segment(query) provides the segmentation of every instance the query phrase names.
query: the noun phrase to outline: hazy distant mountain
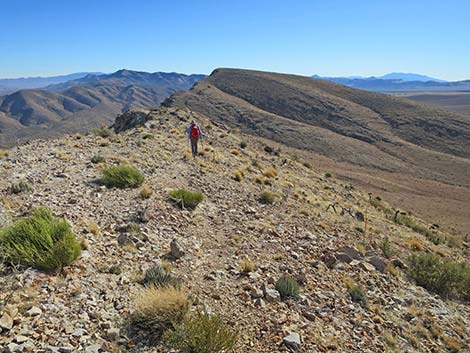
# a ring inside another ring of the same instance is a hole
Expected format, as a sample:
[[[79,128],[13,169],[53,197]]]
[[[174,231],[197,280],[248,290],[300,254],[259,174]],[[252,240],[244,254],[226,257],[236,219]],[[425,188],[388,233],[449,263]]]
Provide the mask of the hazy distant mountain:
[[[106,75],[90,75],[43,89],[21,90],[0,98],[0,145],[11,145],[19,141],[36,137],[58,136],[65,133],[84,132],[96,127],[110,124],[118,113],[131,108],[150,108],[157,107],[167,97],[178,90],[188,89],[206,75],[187,75],[175,73],[151,73],[126,70],[120,70],[112,74]]]
[[[32,77],[22,78],[0,79],[0,95],[3,95],[11,93],[21,89],[29,89],[42,88],[50,85],[62,83],[71,80],[79,79],[86,76],[90,74],[100,74],[100,73],[78,72],[80,73],[75,73],[64,75],[45,77]]]
[[[364,78],[329,77],[321,77],[317,75],[313,75],[312,78],[318,78],[355,88],[377,92],[405,92],[428,91],[444,92],[451,91],[470,91],[470,80],[452,82],[442,81],[424,81],[420,80],[410,81],[402,79],[388,79],[372,77]],[[389,74],[382,77],[391,77],[396,74]]]
[[[435,78],[429,77],[424,75],[413,73],[403,73],[393,72],[395,73],[390,73],[376,78],[387,80],[392,80],[413,81],[420,81],[425,82],[429,81],[442,82],[447,82],[447,81]]]

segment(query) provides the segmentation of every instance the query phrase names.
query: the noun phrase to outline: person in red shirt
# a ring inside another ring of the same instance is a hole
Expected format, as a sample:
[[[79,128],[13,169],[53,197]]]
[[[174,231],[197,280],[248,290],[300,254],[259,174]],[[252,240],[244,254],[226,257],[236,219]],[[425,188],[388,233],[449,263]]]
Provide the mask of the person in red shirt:
[[[197,125],[195,121],[193,120],[187,129],[187,136],[191,143],[191,148],[193,157],[196,157],[198,153],[198,142],[202,137],[202,132],[201,128]]]

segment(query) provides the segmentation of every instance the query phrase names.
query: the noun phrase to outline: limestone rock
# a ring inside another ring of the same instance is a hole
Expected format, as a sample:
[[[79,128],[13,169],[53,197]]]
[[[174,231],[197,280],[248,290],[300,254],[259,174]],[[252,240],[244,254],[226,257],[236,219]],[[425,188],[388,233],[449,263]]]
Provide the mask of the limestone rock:
[[[301,346],[301,339],[299,334],[297,333],[290,333],[289,335],[283,338],[283,342],[285,345],[287,347],[295,351],[296,351],[300,350]]]
[[[170,244],[170,252],[171,256],[175,259],[177,259],[181,258],[184,254],[184,252],[180,246],[176,239],[173,239]]]

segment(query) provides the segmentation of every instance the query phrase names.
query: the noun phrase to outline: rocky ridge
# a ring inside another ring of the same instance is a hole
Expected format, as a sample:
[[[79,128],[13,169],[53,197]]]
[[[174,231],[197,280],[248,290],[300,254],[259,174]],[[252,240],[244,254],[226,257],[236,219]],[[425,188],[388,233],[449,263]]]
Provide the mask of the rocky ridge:
[[[133,299],[142,287],[139,280],[146,269],[167,259],[177,245],[179,258],[170,260],[173,274],[182,279],[195,298],[195,304],[219,315],[240,334],[236,352],[274,352],[291,351],[314,352],[440,352],[463,351],[470,345],[470,311],[467,305],[454,301],[446,301],[411,283],[404,271],[407,256],[414,251],[408,244],[411,239],[420,242],[425,251],[438,251],[445,256],[465,256],[457,250],[432,244],[422,236],[386,218],[381,210],[372,207],[367,194],[325,176],[305,161],[296,161],[295,151],[268,141],[227,130],[198,115],[199,121],[207,135],[198,158],[190,158],[184,129],[195,114],[172,108],[163,108],[149,113],[141,126],[107,138],[75,135],[63,139],[33,142],[10,150],[8,156],[0,160],[0,221],[4,224],[41,204],[67,219],[85,247],[81,258],[57,276],[30,269],[2,267],[0,279],[0,347],[10,352],[167,352],[162,346],[147,346],[140,335],[131,335],[127,318],[133,309]],[[103,156],[107,164],[132,164],[146,175],[146,185],[154,191],[149,199],[141,199],[138,189],[107,189],[95,182],[101,177],[101,166],[90,161],[96,155]],[[168,201],[168,190],[181,187],[204,192],[205,200],[192,212],[180,210]],[[286,272],[302,284],[299,300],[281,300],[273,283]],[[346,284],[352,281],[364,288],[367,304],[353,302]],[[13,195],[7,191],[10,184],[25,180],[33,187],[31,192]],[[390,239],[395,255],[388,260],[381,254],[379,243],[386,236]],[[276,195],[274,205],[261,205],[256,198],[265,188]],[[246,258],[253,261],[256,269],[248,274],[241,274],[240,265]],[[233,175],[241,169],[244,176],[238,182]],[[277,176],[262,173],[269,168],[275,168]]]

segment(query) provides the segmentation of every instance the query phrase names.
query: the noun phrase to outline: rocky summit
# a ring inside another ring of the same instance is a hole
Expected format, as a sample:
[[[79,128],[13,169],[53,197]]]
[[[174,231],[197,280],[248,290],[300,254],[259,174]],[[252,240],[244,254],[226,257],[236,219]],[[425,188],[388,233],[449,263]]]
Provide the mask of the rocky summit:
[[[468,243],[460,241],[435,241],[443,236],[438,229],[422,232],[431,226],[413,217],[413,225],[380,199],[339,181],[315,166],[315,161],[303,161],[293,149],[225,127],[191,111],[172,107],[125,115],[117,123],[119,134],[103,128],[86,135],[74,135],[54,140],[37,140],[0,153],[0,226],[9,229],[39,207],[46,207],[57,217],[64,217],[81,247],[81,255],[54,271],[45,271],[24,263],[26,259],[9,260],[5,255],[0,269],[0,345],[4,352],[186,352],[195,352],[183,344],[185,334],[177,336],[176,348],[168,347],[168,331],[177,330],[175,315],[168,322],[135,320],[145,315],[153,297],[138,298],[157,280],[170,282],[189,297],[189,312],[204,311],[208,316],[196,316],[186,326],[186,335],[208,329],[208,317],[218,317],[225,326],[211,337],[215,341],[199,352],[223,352],[222,346],[238,352],[467,352],[470,343],[469,272],[447,286],[448,277],[429,283],[431,267],[423,268],[421,259],[453,262],[468,259]],[[185,128],[194,117],[205,132],[197,158],[192,158]],[[113,166],[127,166],[125,183],[112,185]],[[194,207],[184,203],[176,195],[184,195],[198,200]],[[0,233],[0,249],[5,249],[6,230]],[[226,346],[215,344],[223,331]],[[159,336],[148,325],[167,331]]]

